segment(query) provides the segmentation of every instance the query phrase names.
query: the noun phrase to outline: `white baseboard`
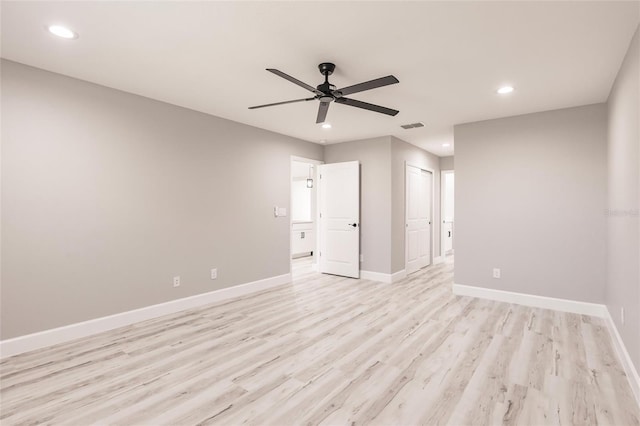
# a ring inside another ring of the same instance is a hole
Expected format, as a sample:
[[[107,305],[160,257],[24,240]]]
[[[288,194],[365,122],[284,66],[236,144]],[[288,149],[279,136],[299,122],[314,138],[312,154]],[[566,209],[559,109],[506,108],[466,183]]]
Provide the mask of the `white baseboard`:
[[[445,258],[444,256],[437,256],[433,258],[433,264],[435,265],[444,262]]]
[[[360,278],[363,279],[381,282],[383,283],[390,284],[398,281],[406,277],[406,272],[404,269],[391,274],[360,270]]]
[[[405,268],[392,274],[391,277],[391,283],[397,282],[398,281],[406,277],[407,275]]]
[[[376,281],[389,284],[392,282],[392,278],[391,274],[382,273],[363,270],[360,270],[360,279]]]
[[[147,320],[193,308],[226,300],[291,282],[291,273],[286,274],[255,281],[188,297],[95,319],[43,331],[6,340],[0,341],[0,358],[3,358],[41,348],[84,337]]]
[[[600,304],[548,297],[485,288],[458,284],[453,284],[453,293],[456,295],[467,296],[498,301],[523,305],[533,307],[541,308],[605,318],[608,313],[606,305]]]
[[[613,341],[613,344],[626,374],[637,403],[640,407],[640,376],[632,361],[630,356],[613,320],[613,319],[608,309],[607,310],[605,318],[611,336]]]

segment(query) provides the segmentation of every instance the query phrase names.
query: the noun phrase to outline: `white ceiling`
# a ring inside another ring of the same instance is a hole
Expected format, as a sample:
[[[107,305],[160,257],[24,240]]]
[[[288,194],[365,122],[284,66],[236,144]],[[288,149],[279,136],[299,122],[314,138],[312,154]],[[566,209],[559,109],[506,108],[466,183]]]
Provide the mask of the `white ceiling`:
[[[391,134],[441,156],[453,153],[453,124],[605,101],[639,20],[640,2],[169,2],[2,2],[2,57],[310,141],[331,143]],[[396,118],[332,103],[327,119],[334,127],[326,131],[315,124],[317,101],[248,111],[247,106],[306,97],[311,93],[263,70],[274,67],[314,86],[323,82],[316,65],[329,60],[338,66],[330,81],[340,88],[393,73],[401,83],[352,95],[353,98],[401,110]],[[77,40],[61,40],[47,33],[44,26],[56,23],[65,24],[80,34]],[[517,88],[510,96],[496,95],[495,90],[507,82]],[[401,124],[424,121],[424,128],[403,131]]]

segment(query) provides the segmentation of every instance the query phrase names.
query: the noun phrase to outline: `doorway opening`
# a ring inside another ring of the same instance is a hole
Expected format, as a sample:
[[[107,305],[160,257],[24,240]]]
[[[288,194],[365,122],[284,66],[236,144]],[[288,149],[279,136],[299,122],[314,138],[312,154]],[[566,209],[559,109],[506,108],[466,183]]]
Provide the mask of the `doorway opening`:
[[[317,166],[323,163],[319,161],[300,157],[291,156],[290,165],[290,197],[290,270],[293,278],[298,278],[317,271],[317,265],[318,251],[317,247],[318,223]]]
[[[453,170],[441,171],[441,216],[442,220],[441,235],[441,254],[443,258],[454,255],[454,203],[455,175]]]
[[[433,171],[406,163],[405,196],[405,272],[409,274],[432,264],[433,248],[432,228],[433,206]]]

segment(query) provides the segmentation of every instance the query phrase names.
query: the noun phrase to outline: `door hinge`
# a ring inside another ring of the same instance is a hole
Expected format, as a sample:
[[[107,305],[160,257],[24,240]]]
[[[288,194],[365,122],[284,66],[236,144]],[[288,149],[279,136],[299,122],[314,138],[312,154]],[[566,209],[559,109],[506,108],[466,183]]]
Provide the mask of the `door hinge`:
[[[318,175],[320,176],[320,179],[322,179],[322,174]]]
[[[322,255],[322,253],[320,251],[319,254],[320,258]]]
[[[322,213],[321,214],[320,212],[319,217],[322,218]]]

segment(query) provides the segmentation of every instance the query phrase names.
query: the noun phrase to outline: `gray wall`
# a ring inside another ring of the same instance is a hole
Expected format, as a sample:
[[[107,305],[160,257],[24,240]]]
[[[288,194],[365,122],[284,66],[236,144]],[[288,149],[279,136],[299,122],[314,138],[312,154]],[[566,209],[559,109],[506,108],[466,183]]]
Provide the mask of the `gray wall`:
[[[391,170],[391,141],[389,136],[384,137],[334,144],[325,146],[325,163],[332,163],[358,160],[360,162],[361,178],[361,207],[360,250],[363,257],[361,264],[361,270],[384,273],[391,273],[391,187],[392,183]]]
[[[405,206],[405,163],[433,171],[433,180],[434,184],[432,232],[433,246],[432,254],[434,258],[440,255],[440,174],[439,157],[434,155],[394,137],[391,137],[392,201],[392,220],[391,269],[393,273],[405,269]]]
[[[171,105],[2,60],[2,238],[1,339],[8,338],[287,273],[289,269],[289,218],[273,218],[273,206],[289,206],[289,178],[290,154],[322,160],[323,147]],[[172,288],[172,276],[181,275],[182,287]],[[209,280],[209,269],[217,266],[219,280]]]
[[[608,213],[607,217],[608,235],[608,258],[606,300],[608,308],[636,368],[640,370],[640,228],[640,172],[640,137],[639,124],[640,110],[639,106],[640,92],[640,36],[637,30],[613,87],[608,102],[609,131],[608,136]],[[625,307],[625,324],[621,323],[620,307]]]
[[[440,168],[442,171],[447,170],[454,170],[454,156],[448,156],[446,157],[440,157]]]
[[[606,141],[607,117],[605,104],[586,106],[538,113],[455,126],[456,164],[456,256],[455,283],[544,296],[599,303],[603,303],[605,290],[606,224],[603,212],[606,206]],[[493,267],[502,268],[502,279],[492,279]]]

